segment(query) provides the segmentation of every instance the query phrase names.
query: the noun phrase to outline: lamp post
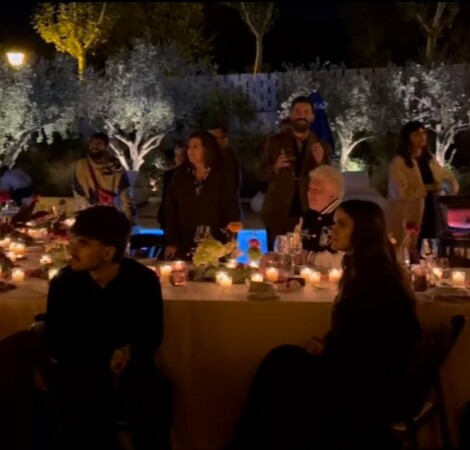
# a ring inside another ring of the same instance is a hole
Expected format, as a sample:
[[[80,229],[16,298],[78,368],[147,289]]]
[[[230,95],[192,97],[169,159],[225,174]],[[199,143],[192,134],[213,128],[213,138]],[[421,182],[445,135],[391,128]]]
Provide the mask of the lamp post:
[[[21,52],[15,52],[11,51],[6,53],[8,61],[13,67],[19,67],[24,64],[25,58],[25,53]]]

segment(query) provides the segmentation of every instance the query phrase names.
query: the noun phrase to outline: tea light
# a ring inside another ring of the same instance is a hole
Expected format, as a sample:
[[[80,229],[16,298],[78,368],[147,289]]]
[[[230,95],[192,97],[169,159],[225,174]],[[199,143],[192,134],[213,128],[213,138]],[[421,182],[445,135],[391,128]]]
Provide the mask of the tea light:
[[[40,264],[44,266],[45,265],[46,265],[52,264],[52,258],[48,255],[42,255],[40,259]]]
[[[257,268],[255,269],[259,268],[259,262],[251,261],[249,264],[250,267],[253,268]]]
[[[229,289],[232,285],[233,282],[232,277],[227,275],[227,276],[221,278],[220,281],[220,286],[225,289]]]
[[[182,261],[176,261],[173,263],[172,270],[175,271],[183,271],[184,269],[184,262]]]
[[[442,280],[443,274],[443,270],[440,268],[435,267],[435,268],[432,269],[433,274],[437,280]]]
[[[147,265],[146,267],[153,271],[154,272],[158,271],[157,270],[157,267],[153,265]]]
[[[235,259],[230,259],[227,263],[227,265],[226,263],[227,268],[234,269],[237,267],[237,260]]]
[[[277,268],[271,267],[266,270],[266,278],[269,282],[273,282],[274,284],[279,278],[279,272]]]
[[[220,283],[221,279],[226,278],[228,276],[226,272],[220,271],[216,273],[216,284],[220,285]]]
[[[300,276],[305,279],[308,280],[310,275],[312,272],[313,271],[309,268],[302,268],[300,272]]]
[[[160,267],[160,277],[162,280],[163,281],[168,281],[172,270],[172,267],[169,265],[164,265]]]
[[[465,272],[459,271],[453,271],[452,274],[452,281],[454,286],[459,287],[465,287]]]
[[[18,257],[19,256],[24,256],[25,252],[25,244],[21,243],[17,243],[15,248],[14,250]]]
[[[333,283],[338,283],[342,275],[342,270],[335,269],[331,269],[329,272],[329,281]]]
[[[0,247],[6,248],[10,248],[9,247],[11,243],[11,239],[10,238],[6,238],[2,240],[0,240]]]
[[[309,276],[308,278],[308,282],[313,286],[317,286],[320,284],[321,280],[321,273],[316,271],[311,271]]]
[[[258,273],[256,273],[251,276],[251,281],[254,282],[263,282],[263,280],[264,280],[262,275]]]
[[[17,257],[15,252],[11,251],[10,251],[6,253],[6,255],[11,261],[12,262],[14,263],[16,261]]]
[[[12,271],[12,281],[15,283],[20,283],[24,282],[25,277],[25,273],[23,269],[21,268],[14,268]]]
[[[74,225],[75,221],[75,219],[73,218],[68,218],[63,221],[64,225],[68,228],[70,228]]]
[[[55,268],[50,268],[48,272],[48,279],[51,280],[56,276],[59,271],[59,269]]]

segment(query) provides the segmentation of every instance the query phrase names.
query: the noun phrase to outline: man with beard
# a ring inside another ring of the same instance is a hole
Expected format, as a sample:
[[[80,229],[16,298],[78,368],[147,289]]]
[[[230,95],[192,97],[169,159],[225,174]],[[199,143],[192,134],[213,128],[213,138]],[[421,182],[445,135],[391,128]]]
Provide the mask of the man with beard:
[[[328,163],[331,154],[331,150],[327,143],[319,139],[310,129],[314,119],[313,105],[308,98],[303,96],[293,99],[290,116],[293,130],[287,130],[269,138],[264,146],[261,162],[260,179],[268,184],[262,211],[263,220],[267,230],[269,250],[272,250],[275,237],[284,234],[293,230],[303,212],[308,210],[307,190],[309,181],[309,172],[320,165]]]
[[[132,186],[131,186],[127,175],[119,161],[111,155],[108,149],[109,139],[105,133],[96,133],[92,135],[89,144],[89,155],[85,158],[81,159],[77,162],[73,178],[73,190],[76,203],[76,209],[80,210],[93,205],[112,205],[125,214],[132,224],[136,224],[136,209],[133,197]]]

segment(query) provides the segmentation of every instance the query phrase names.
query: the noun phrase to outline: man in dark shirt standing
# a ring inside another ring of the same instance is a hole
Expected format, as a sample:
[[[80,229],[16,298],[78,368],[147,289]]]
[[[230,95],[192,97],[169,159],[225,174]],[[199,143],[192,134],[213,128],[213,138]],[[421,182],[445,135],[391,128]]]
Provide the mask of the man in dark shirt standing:
[[[169,384],[154,363],[154,355],[162,340],[163,328],[163,304],[160,283],[155,273],[138,262],[124,257],[131,230],[130,221],[121,213],[111,206],[95,206],[79,212],[72,230],[71,261],[50,283],[46,319],[46,338],[49,355],[57,361],[55,375],[51,388],[53,411],[61,430],[54,445],[62,449],[112,449],[119,421],[128,423],[135,450],[154,448],[170,449],[170,421],[171,397]]]

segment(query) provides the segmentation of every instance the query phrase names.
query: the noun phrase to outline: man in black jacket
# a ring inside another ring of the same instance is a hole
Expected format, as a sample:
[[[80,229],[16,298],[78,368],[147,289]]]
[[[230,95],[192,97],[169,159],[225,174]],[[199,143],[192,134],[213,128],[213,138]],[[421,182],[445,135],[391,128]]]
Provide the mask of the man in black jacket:
[[[124,257],[130,234],[131,226],[129,220],[112,206],[95,206],[78,213],[72,231],[70,265],[62,269],[51,282],[48,297],[46,321],[46,339],[49,355],[57,361],[55,375],[51,388],[54,417],[61,430],[53,445],[65,449],[113,448],[118,423],[123,421],[129,425],[135,449],[170,449],[170,407],[171,397],[169,384],[154,363],[154,355],[162,340],[163,330],[163,304],[160,283],[155,273],[139,263]]]

